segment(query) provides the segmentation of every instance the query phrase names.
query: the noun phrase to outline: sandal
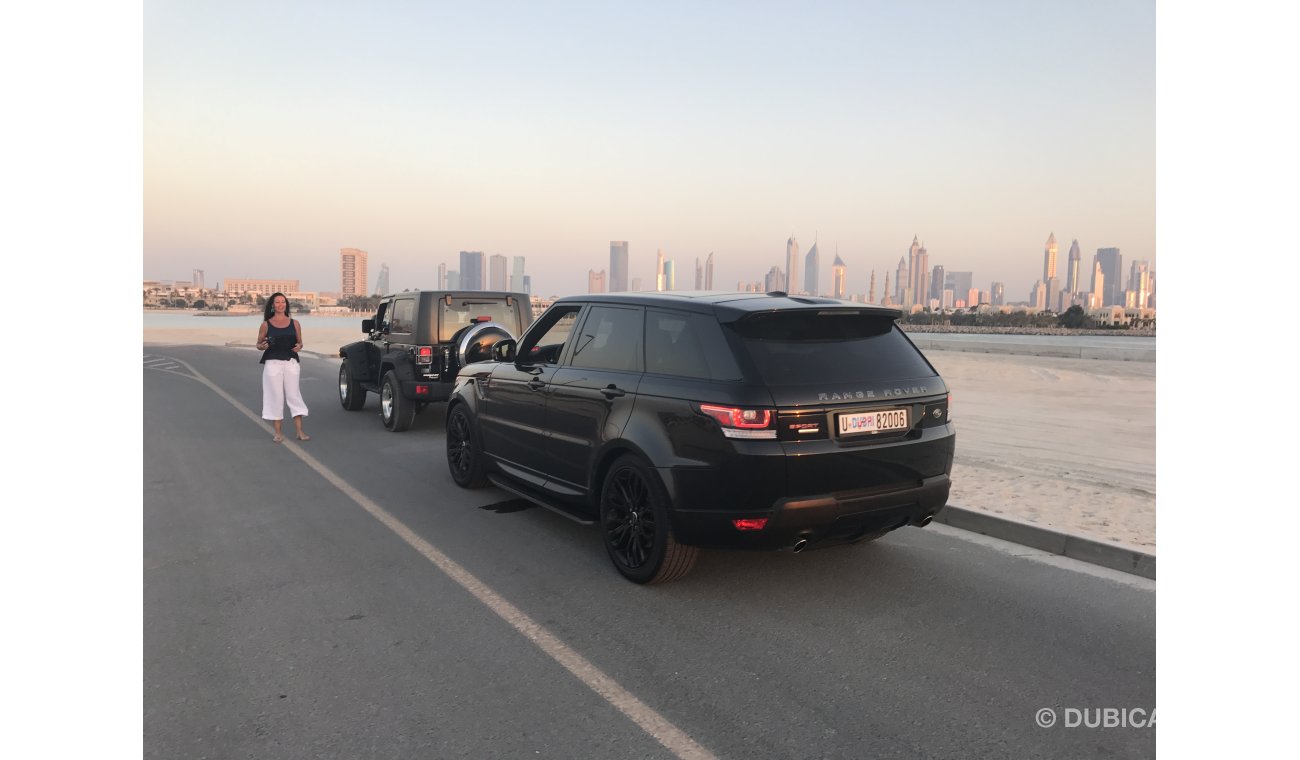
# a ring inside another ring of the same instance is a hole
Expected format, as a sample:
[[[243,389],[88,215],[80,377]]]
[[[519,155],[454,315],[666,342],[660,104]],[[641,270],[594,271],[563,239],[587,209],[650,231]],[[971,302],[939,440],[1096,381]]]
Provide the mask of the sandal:
[[[312,438],[304,433],[296,434],[297,439],[301,441],[307,441]]]
[[[283,441],[283,437],[281,435],[277,434],[275,435],[274,435],[272,439],[274,443],[279,443]]]

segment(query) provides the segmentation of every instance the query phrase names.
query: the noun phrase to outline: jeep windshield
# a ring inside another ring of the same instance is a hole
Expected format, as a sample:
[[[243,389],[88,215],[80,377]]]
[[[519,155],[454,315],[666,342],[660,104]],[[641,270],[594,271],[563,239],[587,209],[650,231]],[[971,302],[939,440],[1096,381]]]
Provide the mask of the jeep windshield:
[[[467,297],[465,298],[452,298],[449,305],[444,298],[439,301],[439,323],[438,338],[439,342],[448,342],[460,330],[475,320],[483,321],[483,316],[506,327],[512,335],[519,335],[522,327],[517,316],[518,305],[513,301],[508,305],[504,299],[496,299]]]
[[[895,324],[891,316],[856,310],[800,310],[756,313],[724,325],[743,345],[755,368],[767,384],[777,386],[882,381],[934,376],[935,371]]]

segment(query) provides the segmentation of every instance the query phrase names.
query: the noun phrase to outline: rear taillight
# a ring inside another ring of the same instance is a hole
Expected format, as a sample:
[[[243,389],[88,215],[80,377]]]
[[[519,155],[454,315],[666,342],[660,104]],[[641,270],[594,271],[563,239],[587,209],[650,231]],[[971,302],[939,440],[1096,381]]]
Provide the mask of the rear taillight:
[[[736,519],[732,520],[733,526],[738,530],[744,531],[755,530],[763,530],[768,522],[768,518],[749,518],[747,519]]]
[[[417,362],[421,364],[431,364],[433,357],[433,348],[429,346],[420,346],[417,350]]]
[[[751,409],[702,404],[699,407],[700,411],[717,421],[721,427],[725,437],[740,439],[775,439],[777,434],[773,424],[775,417],[774,409]]]
[[[950,419],[950,411],[951,395],[950,393],[944,401],[933,402],[926,404],[923,408],[923,416],[921,422],[922,427],[929,427],[940,426],[948,423]]]

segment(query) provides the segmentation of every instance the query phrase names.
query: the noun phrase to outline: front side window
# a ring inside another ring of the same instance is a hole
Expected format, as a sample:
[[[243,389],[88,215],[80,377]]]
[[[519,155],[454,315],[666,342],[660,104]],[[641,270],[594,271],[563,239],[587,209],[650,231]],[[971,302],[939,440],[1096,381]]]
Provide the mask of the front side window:
[[[518,348],[519,362],[528,363],[557,364],[573,329],[582,305],[564,305],[553,307],[546,312],[524,338]]]
[[[641,371],[643,311],[639,308],[621,308],[597,306],[591,309],[574,341],[574,350],[571,364],[575,367],[623,371]]]

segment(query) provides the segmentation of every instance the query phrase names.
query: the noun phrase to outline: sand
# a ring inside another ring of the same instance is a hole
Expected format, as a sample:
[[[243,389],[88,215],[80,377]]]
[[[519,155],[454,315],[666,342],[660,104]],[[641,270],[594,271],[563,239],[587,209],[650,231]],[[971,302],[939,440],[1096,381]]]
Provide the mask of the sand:
[[[953,419],[959,432],[950,504],[991,513],[1069,533],[1155,552],[1156,363],[969,353],[929,349],[926,354],[945,379],[953,393]],[[195,329],[146,328],[143,342],[161,344],[242,345],[251,347],[257,334],[245,328],[214,327]],[[304,331],[304,351],[334,357],[339,347],[358,338],[354,320],[340,320],[340,326]]]

